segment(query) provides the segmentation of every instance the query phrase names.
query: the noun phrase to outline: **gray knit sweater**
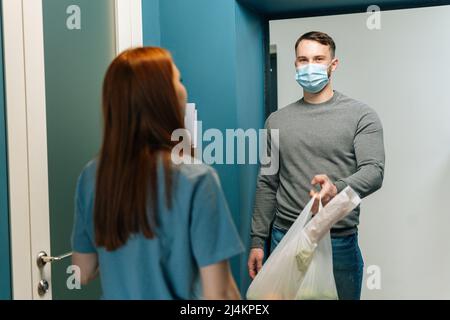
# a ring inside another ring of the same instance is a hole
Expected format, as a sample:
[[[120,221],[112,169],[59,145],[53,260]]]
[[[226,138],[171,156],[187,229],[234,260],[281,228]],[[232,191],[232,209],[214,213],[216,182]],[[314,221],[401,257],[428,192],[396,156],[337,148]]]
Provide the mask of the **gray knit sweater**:
[[[334,95],[329,101],[318,104],[310,104],[302,99],[270,115],[266,122],[266,129],[279,129],[279,171],[272,175],[259,175],[257,185],[251,232],[252,241],[250,246],[262,248],[269,235],[271,222],[279,228],[288,230],[310,199],[309,192],[312,188],[310,182],[316,174],[326,174],[336,186],[339,193],[346,185],[350,186],[363,198],[376,191],[382,186],[385,160],[382,125],[375,111],[366,105],[348,97],[335,90]],[[345,218],[337,223],[331,230],[332,236],[346,236],[356,232],[359,221],[360,207],[358,207]]]

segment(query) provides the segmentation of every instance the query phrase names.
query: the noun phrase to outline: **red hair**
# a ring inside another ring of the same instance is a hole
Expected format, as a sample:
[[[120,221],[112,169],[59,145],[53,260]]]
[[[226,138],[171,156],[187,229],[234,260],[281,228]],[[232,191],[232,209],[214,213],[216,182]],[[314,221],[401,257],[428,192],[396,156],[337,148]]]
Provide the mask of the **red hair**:
[[[97,171],[94,213],[95,239],[97,246],[104,247],[109,251],[115,250],[125,244],[132,233],[141,233],[147,238],[155,237],[154,228],[157,223],[158,193],[157,186],[157,169],[158,159],[163,161],[166,193],[166,206],[171,207],[172,174],[170,152],[176,142],[171,141],[172,131],[185,127],[173,80],[174,72],[172,59],[169,52],[161,48],[146,47],[128,50],[119,55],[111,64],[104,79],[102,104],[104,127],[103,139]]]

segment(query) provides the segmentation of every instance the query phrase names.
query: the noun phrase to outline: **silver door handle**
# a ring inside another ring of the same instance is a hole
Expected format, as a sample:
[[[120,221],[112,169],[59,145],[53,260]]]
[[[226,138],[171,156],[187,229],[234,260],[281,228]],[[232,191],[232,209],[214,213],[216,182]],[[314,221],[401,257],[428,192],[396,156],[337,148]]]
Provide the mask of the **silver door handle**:
[[[69,252],[59,256],[54,257],[50,256],[48,256],[46,252],[42,251],[38,253],[36,260],[37,265],[40,270],[41,278],[40,282],[38,284],[38,288],[37,286],[39,296],[43,297],[49,290],[50,286],[49,282],[46,279],[42,278],[44,275],[43,270],[44,266],[48,263],[57,262],[69,257],[72,256],[72,252]]]
[[[39,268],[45,267],[44,266],[48,263],[57,262],[72,256],[72,252],[69,252],[59,256],[54,257],[50,256],[48,256],[46,252],[42,251],[38,253],[37,260],[37,264]]]

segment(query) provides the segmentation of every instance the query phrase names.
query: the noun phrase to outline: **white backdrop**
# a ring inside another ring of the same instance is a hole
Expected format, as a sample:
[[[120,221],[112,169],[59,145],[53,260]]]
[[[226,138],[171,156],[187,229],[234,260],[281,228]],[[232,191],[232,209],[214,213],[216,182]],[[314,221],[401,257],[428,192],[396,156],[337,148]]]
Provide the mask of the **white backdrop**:
[[[369,265],[378,265],[381,271],[381,290],[369,290],[366,285],[366,274],[363,286],[363,299],[450,299],[450,184],[450,6],[434,7],[381,12],[381,30],[370,30],[366,27],[367,13],[271,21],[270,26],[271,44],[277,45],[278,63],[278,100],[280,108],[302,97],[302,90],[295,81],[294,46],[296,39],[305,32],[315,30],[326,32],[334,38],[340,63],[333,80],[334,88],[354,98],[365,102],[378,112],[384,127],[386,155],[385,179],[382,189],[364,200],[361,207],[360,244],[365,261],[365,274]]]

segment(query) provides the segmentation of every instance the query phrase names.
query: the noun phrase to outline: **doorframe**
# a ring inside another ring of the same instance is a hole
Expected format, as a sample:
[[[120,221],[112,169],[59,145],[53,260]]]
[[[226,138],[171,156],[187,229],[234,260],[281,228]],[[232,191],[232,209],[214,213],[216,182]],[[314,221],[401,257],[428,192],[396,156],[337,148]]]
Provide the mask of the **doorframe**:
[[[50,254],[50,238],[47,141],[46,110],[43,10],[43,0],[3,0],[4,56],[8,159],[11,252],[12,292],[13,299],[48,299],[52,298],[51,290],[42,298],[38,295],[37,285],[42,276],[36,264],[36,257],[39,251],[43,250]],[[116,54],[127,48],[142,45],[142,13],[141,0],[110,0],[115,2]],[[44,267],[44,276],[51,284],[51,265]]]

